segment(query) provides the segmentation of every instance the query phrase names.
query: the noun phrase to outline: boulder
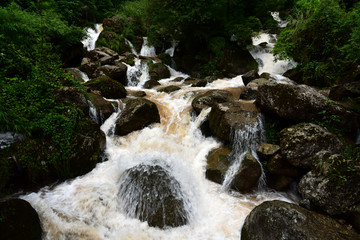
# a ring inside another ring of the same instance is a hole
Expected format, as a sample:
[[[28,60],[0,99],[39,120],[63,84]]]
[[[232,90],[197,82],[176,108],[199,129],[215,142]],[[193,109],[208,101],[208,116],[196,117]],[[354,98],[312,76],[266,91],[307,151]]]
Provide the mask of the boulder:
[[[253,209],[250,214],[246,217],[245,222],[241,231],[241,240],[276,240],[281,239],[302,240],[306,239],[313,240],[351,240],[360,239],[360,235],[335,221],[335,220],[326,216],[310,211],[291,203],[276,200],[274,201],[268,201],[261,204]]]
[[[88,93],[89,100],[90,100],[96,110],[96,119],[98,120],[97,123],[101,125],[105,122],[106,119],[110,117],[115,110],[113,106],[110,102],[105,100],[101,95],[94,93]]]
[[[155,87],[159,85],[160,85],[159,81],[154,79],[149,79],[151,80],[146,81],[143,86],[145,89],[150,89]]]
[[[80,66],[80,70],[84,72],[91,78],[96,77],[95,72],[98,66],[98,64],[91,61],[90,58],[83,58]]]
[[[260,161],[263,162],[267,162],[279,152],[280,148],[280,146],[272,144],[265,143],[261,143],[256,150],[256,152],[258,156]]]
[[[127,75],[127,66],[119,63],[116,66],[112,65],[107,65],[99,67],[96,71],[102,72],[105,75],[121,83],[121,84],[125,86],[128,84]],[[98,75],[103,75],[99,73]]]
[[[335,215],[346,214],[350,212],[352,207],[360,204],[360,164],[353,161],[346,160],[342,155],[332,154],[329,152],[324,151],[317,154],[312,171],[303,176],[298,185],[298,190],[302,197],[304,203],[311,203],[306,205],[311,208],[324,212],[330,215]]]
[[[266,72],[262,72],[264,73],[261,73],[260,78],[263,78],[269,80],[271,78],[271,74]]]
[[[348,133],[356,132],[360,127],[360,116],[346,109],[340,105],[328,99],[309,86],[303,85],[279,84],[270,85],[268,84],[259,85],[258,94],[256,101],[257,106],[261,109],[277,115],[282,118],[293,121],[300,122],[310,122],[316,119],[319,121],[324,121]]]
[[[242,75],[242,79],[245,86],[250,82],[253,80],[258,79],[260,77],[258,73],[256,72],[258,71],[252,70],[248,72],[246,72],[246,73]]]
[[[335,134],[331,133],[324,128],[317,125],[310,123],[305,124],[300,124],[284,129],[280,133],[280,141],[281,153],[284,158],[292,165],[298,167],[307,169],[311,167],[312,162],[316,153],[323,150],[327,150],[333,153],[341,153],[344,149],[344,145]]]
[[[23,239],[32,240],[42,240],[42,231],[40,222],[39,217],[37,213],[27,201],[19,199],[8,199],[0,202],[0,214],[1,218],[0,225],[1,238],[4,240],[25,240]]]
[[[140,130],[147,126],[151,124],[160,122],[160,117],[158,109],[156,104],[144,98],[129,98],[124,101],[125,107],[121,112],[120,116],[116,122],[115,134],[121,136],[126,135],[134,131]]]
[[[170,72],[169,70],[164,64],[160,63],[151,63],[149,66],[149,70],[150,80],[157,80],[157,81],[165,78],[169,78],[170,76]]]
[[[140,164],[125,171],[120,177],[119,202],[122,209],[129,217],[136,218],[142,221],[146,221],[152,227],[157,227],[162,229],[172,227],[176,227],[184,225],[189,222],[189,200],[182,190],[179,182],[171,174],[169,167],[160,165],[155,161],[153,161],[149,164]]]
[[[84,112],[84,114],[88,115],[89,111],[89,105],[82,90],[76,87],[59,87],[54,90],[54,97],[58,103],[63,103],[67,105],[71,105],[74,104],[80,109]]]
[[[348,98],[355,98],[360,97],[360,82],[354,82],[350,83],[347,83],[342,85],[338,85],[331,88],[330,91],[329,98],[336,101],[340,101],[344,100]]]
[[[113,99],[125,98],[127,94],[125,89],[123,85],[107,76],[103,76],[98,78],[89,81],[84,84],[87,87],[91,90],[93,90],[100,91],[103,97]]]
[[[180,90],[181,88],[178,86],[174,85],[170,85],[170,86],[163,87],[159,89],[158,88],[158,92],[162,92],[169,93]]]
[[[254,104],[249,102],[240,101],[238,102],[230,102],[220,103],[214,104],[209,115],[209,125],[211,130],[217,137],[226,142],[233,142],[233,135],[235,131],[243,129],[247,126],[255,126],[258,121],[258,110]]]
[[[191,85],[193,87],[205,87],[208,83],[208,81],[204,79],[196,78],[187,78],[184,82],[184,84]]]
[[[254,100],[257,98],[258,90],[259,85],[266,84],[274,84],[274,83],[264,78],[258,78],[249,82],[246,86],[242,92],[240,96],[240,99],[249,100]]]
[[[194,110],[199,114],[202,110],[212,106],[213,104],[227,102],[233,100],[233,96],[232,95],[229,91],[223,90],[211,90],[204,93],[202,93],[195,97],[191,104]]]
[[[207,157],[206,173],[205,174],[207,179],[217,183],[222,184],[227,171],[228,170],[231,163],[229,156],[231,152],[231,150],[227,148],[218,148],[210,151]]]
[[[70,73],[73,78],[77,81],[80,82],[84,82],[84,73],[82,72],[77,68],[67,68],[63,70],[66,71],[64,72]]]
[[[295,178],[300,177],[303,171],[304,170],[295,167],[289,164],[280,154],[276,154],[275,156],[271,158],[267,165],[267,168],[268,172],[274,175],[278,175]]]
[[[261,167],[257,160],[248,152],[247,152],[244,158],[241,163],[240,167],[235,176],[231,184],[231,188],[238,191],[243,192],[247,192],[257,186],[257,183],[260,177],[262,172]]]

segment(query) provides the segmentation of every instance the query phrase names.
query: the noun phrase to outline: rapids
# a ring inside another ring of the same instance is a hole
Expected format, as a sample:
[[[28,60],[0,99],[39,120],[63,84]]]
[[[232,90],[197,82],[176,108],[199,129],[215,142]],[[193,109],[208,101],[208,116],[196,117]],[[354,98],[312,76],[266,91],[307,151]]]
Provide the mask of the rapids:
[[[199,127],[209,114],[210,109],[205,110],[197,117],[192,114],[191,101],[198,92],[214,89],[226,89],[236,95],[243,84],[241,76],[230,79],[219,79],[202,88],[191,87],[180,82],[171,82],[176,76],[187,77],[187,75],[171,69],[171,78],[160,80],[161,86],[172,85],[179,85],[181,89],[170,94],[158,92],[154,89],[143,89],[142,85],[148,77],[147,69],[139,59],[134,68],[128,68],[128,76],[131,84],[127,87],[128,91],[142,90],[146,92],[146,98],[157,104],[160,113],[161,122],[121,137],[114,135],[115,120],[120,116],[123,104],[117,99],[119,108],[104,122],[101,128],[106,135],[106,152],[107,160],[98,164],[91,172],[75,179],[67,181],[56,186],[50,186],[42,189],[38,192],[22,196],[26,200],[34,207],[39,214],[44,233],[43,239],[101,240],[132,239],[136,240],[145,239],[239,239],[242,226],[246,217],[254,207],[265,201],[277,199],[291,202],[291,195],[280,193],[264,188],[250,194],[241,194],[224,188],[220,185],[205,179],[206,156],[211,149],[222,146],[220,142],[214,138],[202,136]],[[190,212],[188,223],[184,226],[162,230],[158,228],[151,227],[145,222],[130,217],[120,208],[124,201],[119,194],[122,174],[128,169],[141,164],[148,164],[155,160],[163,165],[180,186],[182,191],[181,195],[187,196],[186,211]],[[140,54],[153,56],[156,51],[145,43]],[[253,142],[247,145],[243,139],[238,139],[242,146],[254,152]],[[260,121],[254,134],[263,134],[263,129]]]

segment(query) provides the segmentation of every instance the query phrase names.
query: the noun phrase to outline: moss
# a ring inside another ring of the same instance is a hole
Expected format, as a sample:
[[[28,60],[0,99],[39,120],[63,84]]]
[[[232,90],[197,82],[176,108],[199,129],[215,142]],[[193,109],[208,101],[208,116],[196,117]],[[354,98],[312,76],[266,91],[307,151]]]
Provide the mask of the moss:
[[[86,86],[93,90],[96,90],[101,91],[102,95],[107,98],[116,99],[122,98],[126,97],[127,93],[123,85],[107,76],[103,76],[89,81],[84,84]]]

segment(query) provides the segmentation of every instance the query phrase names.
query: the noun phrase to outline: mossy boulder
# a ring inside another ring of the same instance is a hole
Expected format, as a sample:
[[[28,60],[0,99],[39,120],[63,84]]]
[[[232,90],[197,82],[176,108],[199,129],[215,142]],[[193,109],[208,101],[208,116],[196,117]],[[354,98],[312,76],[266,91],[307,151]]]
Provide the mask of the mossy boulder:
[[[149,66],[149,70],[150,80],[157,80],[157,81],[165,78],[169,78],[170,76],[170,72],[169,70],[164,64],[160,63],[151,63]]]
[[[241,231],[241,240],[261,240],[265,239],[270,240],[286,239],[299,240],[309,239],[326,240],[351,240],[360,239],[360,235],[352,230],[347,229],[347,227],[338,223],[336,220],[321,214],[313,212],[294,204],[276,200],[274,201],[268,201],[261,204],[252,210],[250,214],[246,217],[245,222]]]
[[[121,136],[126,135],[134,131],[140,130],[147,126],[151,124],[160,122],[160,117],[158,109],[156,104],[144,98],[129,98],[124,101],[126,107],[121,111],[121,115],[119,117],[116,122],[115,134]]]
[[[57,103],[62,103],[66,105],[70,105],[74,104],[80,109],[84,112],[83,113],[87,115],[89,112],[89,105],[86,99],[84,92],[80,89],[76,87],[59,87],[54,90],[54,98],[56,99]]]
[[[346,214],[350,212],[352,207],[354,207],[360,203],[360,163],[345,159],[344,156],[337,154],[333,154],[327,151],[322,151],[316,155],[316,159],[313,165],[313,170],[303,176],[298,185],[298,190],[303,198],[303,202],[305,206],[324,212],[330,215],[335,215]]]
[[[141,221],[146,221],[152,227],[157,227],[162,229],[172,227],[176,227],[186,225],[189,221],[190,216],[189,211],[189,200],[182,190],[181,186],[177,179],[171,175],[169,167],[155,163],[157,161],[153,161],[148,164],[140,164],[125,171],[120,177],[119,202],[122,209],[129,217],[137,218]]]
[[[111,99],[116,99],[125,98],[127,94],[125,89],[123,85],[107,76],[104,76],[97,78],[89,81],[84,84],[87,87],[92,90],[95,90],[100,91],[103,97]]]
[[[331,133],[324,128],[312,123],[305,124],[300,124],[284,129],[280,133],[281,135],[280,140],[281,154],[288,162],[294,166],[307,169],[311,167],[315,154],[323,150],[327,150],[333,153],[341,153],[344,149],[344,145],[335,134]]]
[[[119,63],[115,66],[116,65],[107,65],[99,67],[96,71],[100,73],[97,75],[101,75],[100,72],[104,74],[112,79],[117,81],[125,86],[128,84],[127,75],[127,66],[123,64]]]
[[[204,109],[210,107],[212,107],[213,104],[218,103],[228,102],[234,99],[233,98],[232,94],[228,91],[224,90],[211,90],[200,94],[195,97],[191,104],[193,108],[196,112],[198,114]]]
[[[211,150],[207,156],[207,161],[206,172],[205,174],[207,179],[217,183],[222,184],[227,171],[229,168],[231,164],[229,153],[230,155],[231,151],[231,150],[227,148],[217,148],[212,150]]]
[[[27,201],[20,199],[8,199],[0,202],[0,215],[1,217],[0,222],[0,226],[1,238],[4,240],[25,240],[23,239],[32,240],[42,240],[42,230],[39,217],[37,213]]]
[[[120,54],[127,52],[130,52],[131,50],[130,46],[126,44],[125,39],[121,34],[111,31],[105,29],[105,30],[101,32],[97,41],[96,42],[96,47],[106,47]]]
[[[170,86],[163,87],[157,90],[160,92],[171,93],[177,91],[181,89],[179,86],[174,85],[170,85]]]

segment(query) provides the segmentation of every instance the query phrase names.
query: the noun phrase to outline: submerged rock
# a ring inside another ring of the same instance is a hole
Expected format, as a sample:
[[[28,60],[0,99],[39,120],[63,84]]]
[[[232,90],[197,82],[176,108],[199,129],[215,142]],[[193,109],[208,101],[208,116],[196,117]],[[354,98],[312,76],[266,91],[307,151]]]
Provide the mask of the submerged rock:
[[[323,150],[327,150],[333,153],[341,153],[344,149],[344,145],[337,136],[331,133],[324,128],[317,125],[310,123],[305,124],[300,124],[284,129],[279,133],[281,134],[280,143],[282,156],[291,164],[294,166],[304,168],[310,168],[313,160],[316,153]]]
[[[360,235],[335,221],[335,220],[328,217],[305,209],[297,205],[276,200],[277,201],[268,201],[261,204],[252,210],[250,214],[246,217],[244,225],[241,232],[241,240],[277,240],[281,239],[302,240],[306,239],[310,240],[353,240],[360,239]]]
[[[122,174],[119,181],[120,185],[119,194],[119,202],[124,212],[130,217],[136,218],[142,221],[147,221],[149,226],[162,228],[175,227],[186,225],[189,221],[189,201],[183,192],[180,184],[171,174],[167,166],[161,166],[156,163],[156,161],[152,161],[149,165],[145,164],[141,164],[127,170]]]
[[[202,110],[212,106],[213,104],[227,102],[233,100],[233,96],[232,95],[229,91],[223,90],[210,90],[195,97],[191,104],[194,110],[199,114]]]
[[[0,223],[0,227],[1,239],[6,240],[42,240],[42,231],[38,214],[37,213],[28,202],[20,199],[9,199],[4,201],[0,202],[0,214],[1,218]]]
[[[158,109],[156,104],[144,98],[129,98],[124,101],[126,107],[122,111],[120,117],[116,120],[115,134],[121,136],[126,135],[134,131],[140,130],[147,126],[151,124],[160,122],[160,117]]]
[[[257,79],[258,77],[259,79],[259,74],[256,72],[258,71],[252,70],[242,75],[242,79],[245,86],[250,82],[253,80]]]
[[[174,85],[170,85],[170,86],[163,87],[157,90],[160,92],[171,93],[177,91],[181,89],[179,86]]]

